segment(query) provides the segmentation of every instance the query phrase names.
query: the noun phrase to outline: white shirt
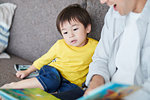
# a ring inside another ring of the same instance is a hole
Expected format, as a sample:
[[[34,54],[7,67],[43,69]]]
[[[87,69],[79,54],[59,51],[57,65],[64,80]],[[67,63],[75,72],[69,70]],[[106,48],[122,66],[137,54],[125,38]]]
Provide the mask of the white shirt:
[[[120,42],[119,50],[118,51],[116,57],[115,63],[118,70],[116,72],[112,78],[112,82],[115,82],[120,83],[133,85],[135,73],[138,65],[136,60],[140,60],[136,58],[139,58],[139,51],[137,51],[139,47],[139,34],[137,26],[137,23],[136,22],[140,15],[141,14],[134,13],[132,12],[128,15],[126,24],[124,32],[122,35]]]

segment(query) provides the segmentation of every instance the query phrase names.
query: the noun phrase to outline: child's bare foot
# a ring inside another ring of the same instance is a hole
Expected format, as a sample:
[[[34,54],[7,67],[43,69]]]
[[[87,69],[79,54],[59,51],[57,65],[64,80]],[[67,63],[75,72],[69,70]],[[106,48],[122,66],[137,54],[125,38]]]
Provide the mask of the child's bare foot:
[[[1,87],[0,88],[3,89],[13,88],[13,86],[15,82],[10,82],[12,83],[5,84]]]

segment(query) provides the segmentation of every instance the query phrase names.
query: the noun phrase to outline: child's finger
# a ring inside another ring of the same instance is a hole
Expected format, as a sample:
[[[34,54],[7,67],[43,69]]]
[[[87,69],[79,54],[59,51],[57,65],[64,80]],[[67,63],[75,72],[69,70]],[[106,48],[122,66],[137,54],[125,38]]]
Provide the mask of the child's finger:
[[[19,77],[22,79],[26,76],[23,74]]]
[[[21,75],[18,71],[16,74],[16,77],[20,78]]]

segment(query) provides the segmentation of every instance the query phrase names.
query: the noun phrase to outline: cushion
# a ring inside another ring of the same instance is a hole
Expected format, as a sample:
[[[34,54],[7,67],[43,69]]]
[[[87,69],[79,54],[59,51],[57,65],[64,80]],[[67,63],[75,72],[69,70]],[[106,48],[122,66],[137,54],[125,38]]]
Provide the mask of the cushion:
[[[16,10],[16,5],[11,3],[2,3],[4,4],[0,4],[0,56],[2,54],[7,47],[8,45],[8,40],[10,32],[9,31],[12,21],[12,19],[14,14],[15,8]]]

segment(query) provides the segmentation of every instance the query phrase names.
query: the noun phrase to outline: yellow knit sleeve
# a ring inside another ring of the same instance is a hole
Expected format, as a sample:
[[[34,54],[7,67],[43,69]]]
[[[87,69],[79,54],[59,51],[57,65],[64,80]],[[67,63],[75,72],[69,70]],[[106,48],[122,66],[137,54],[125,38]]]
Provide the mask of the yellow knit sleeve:
[[[40,70],[44,65],[47,65],[52,62],[52,60],[56,58],[56,51],[58,50],[58,46],[59,42],[58,40],[49,50],[49,51],[39,58],[33,62],[33,66]]]

